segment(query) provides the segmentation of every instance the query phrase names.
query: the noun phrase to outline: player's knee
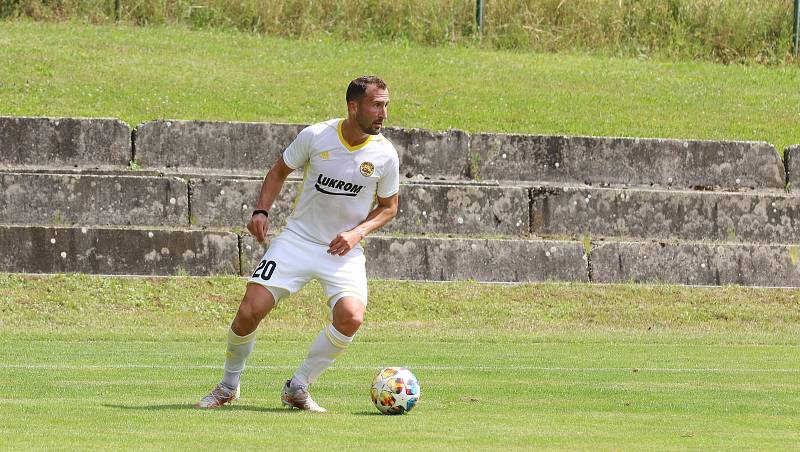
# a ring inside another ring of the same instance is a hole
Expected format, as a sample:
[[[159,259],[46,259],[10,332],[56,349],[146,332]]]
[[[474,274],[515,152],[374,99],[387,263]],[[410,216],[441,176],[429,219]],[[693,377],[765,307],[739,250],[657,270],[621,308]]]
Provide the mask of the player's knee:
[[[359,312],[361,313],[354,313],[348,320],[348,325],[351,329],[355,330],[359,329],[363,322],[363,318],[364,318],[363,312]]]
[[[345,311],[340,314],[342,315],[335,316],[333,324],[336,329],[341,333],[347,336],[353,336],[358,330],[362,324],[364,315],[363,312]]]

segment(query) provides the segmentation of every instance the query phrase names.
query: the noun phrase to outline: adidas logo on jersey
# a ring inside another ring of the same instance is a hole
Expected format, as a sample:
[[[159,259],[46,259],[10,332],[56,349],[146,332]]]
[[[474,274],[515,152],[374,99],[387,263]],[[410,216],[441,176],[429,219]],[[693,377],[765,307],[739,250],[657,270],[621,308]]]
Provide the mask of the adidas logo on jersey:
[[[365,186],[355,184],[324,176],[323,174],[320,174],[315,185],[316,190],[322,193],[331,195],[352,196],[356,196]],[[334,189],[338,192],[329,191],[323,188],[324,187]]]

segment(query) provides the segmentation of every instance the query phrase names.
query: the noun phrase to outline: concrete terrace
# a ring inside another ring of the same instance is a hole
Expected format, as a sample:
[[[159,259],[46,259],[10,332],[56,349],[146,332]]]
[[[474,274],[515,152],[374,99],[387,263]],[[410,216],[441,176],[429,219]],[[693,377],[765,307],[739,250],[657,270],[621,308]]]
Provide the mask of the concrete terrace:
[[[402,177],[400,215],[382,231],[365,240],[368,272],[373,278],[433,280],[473,279],[479,281],[514,282],[534,281],[659,282],[700,285],[800,286],[800,199],[796,188],[800,177],[799,146],[788,147],[783,161],[774,146],[766,143],[517,135],[389,128],[385,134],[399,150]],[[303,125],[194,121],[152,121],[133,128],[116,119],[0,117],[0,272],[78,272],[108,274],[165,275],[249,274],[265,249],[244,231],[264,174]],[[283,226],[300,180],[292,176],[271,212],[272,232]]]

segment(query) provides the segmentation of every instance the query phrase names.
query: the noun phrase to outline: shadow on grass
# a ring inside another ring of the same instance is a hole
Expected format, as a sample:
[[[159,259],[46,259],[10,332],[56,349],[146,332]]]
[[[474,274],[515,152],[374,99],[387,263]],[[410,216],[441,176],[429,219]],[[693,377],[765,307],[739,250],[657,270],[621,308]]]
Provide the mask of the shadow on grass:
[[[128,405],[104,404],[105,407],[127,410],[148,411],[184,410],[205,411],[197,408],[192,404],[174,404],[152,405]],[[285,408],[266,407],[262,407],[247,405],[235,405],[231,406],[226,406],[214,409],[214,411],[218,410],[223,411],[246,411],[261,412],[284,413],[290,413],[294,411],[301,412],[298,410],[289,410]]]
[[[360,411],[358,412],[351,413],[354,415],[359,416],[382,416],[384,415],[377,411]]]

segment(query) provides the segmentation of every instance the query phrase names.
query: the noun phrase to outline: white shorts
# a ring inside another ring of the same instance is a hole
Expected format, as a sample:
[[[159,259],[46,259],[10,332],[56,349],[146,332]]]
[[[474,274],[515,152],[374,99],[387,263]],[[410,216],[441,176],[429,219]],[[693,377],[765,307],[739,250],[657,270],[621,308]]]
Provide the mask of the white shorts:
[[[366,261],[362,247],[356,247],[343,256],[336,256],[327,253],[328,245],[321,245],[304,239],[289,230],[285,230],[272,240],[266,252],[248,282],[264,286],[274,295],[276,303],[284,296],[298,291],[314,277],[320,282],[330,307],[343,296],[355,296],[367,304],[368,292],[365,265]]]

